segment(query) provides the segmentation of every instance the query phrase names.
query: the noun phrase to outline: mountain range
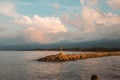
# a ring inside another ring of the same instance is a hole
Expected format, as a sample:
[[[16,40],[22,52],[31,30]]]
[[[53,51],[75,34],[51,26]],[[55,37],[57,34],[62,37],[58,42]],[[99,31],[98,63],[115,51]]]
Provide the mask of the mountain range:
[[[83,42],[69,42],[65,41],[49,44],[45,44],[35,43],[27,44],[13,45],[9,45],[3,46],[5,45],[0,45],[0,50],[23,50],[38,49],[57,49],[61,47],[59,46],[63,46],[63,48],[91,48],[95,47],[106,48],[117,48],[115,47],[120,48],[120,39],[114,40],[108,40],[104,39],[102,40],[89,41]]]

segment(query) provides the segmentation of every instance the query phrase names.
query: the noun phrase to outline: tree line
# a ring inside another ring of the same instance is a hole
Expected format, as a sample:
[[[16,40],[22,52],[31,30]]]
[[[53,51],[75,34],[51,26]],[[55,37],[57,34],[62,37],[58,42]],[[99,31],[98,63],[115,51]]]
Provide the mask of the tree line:
[[[99,47],[93,47],[91,48],[63,48],[62,51],[92,51],[99,52],[103,52],[110,51],[108,52],[115,51],[120,51],[120,48],[116,47],[117,48],[107,48],[101,47],[103,48]],[[30,49],[28,50],[35,51],[60,51],[60,49],[59,48],[49,49],[42,49],[38,48],[36,49]]]

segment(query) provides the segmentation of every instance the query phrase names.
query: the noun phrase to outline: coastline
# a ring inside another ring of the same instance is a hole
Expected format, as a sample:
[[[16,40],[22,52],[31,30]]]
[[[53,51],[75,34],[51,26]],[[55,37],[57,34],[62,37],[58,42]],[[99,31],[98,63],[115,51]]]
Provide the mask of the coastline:
[[[98,47],[93,47],[89,48],[62,48],[62,51],[68,51],[81,52],[116,52],[120,51],[120,48],[118,47],[119,48],[115,47],[117,48],[112,48]],[[60,51],[60,49],[58,48],[29,48],[31,49],[27,48],[29,49],[0,49],[0,51]]]

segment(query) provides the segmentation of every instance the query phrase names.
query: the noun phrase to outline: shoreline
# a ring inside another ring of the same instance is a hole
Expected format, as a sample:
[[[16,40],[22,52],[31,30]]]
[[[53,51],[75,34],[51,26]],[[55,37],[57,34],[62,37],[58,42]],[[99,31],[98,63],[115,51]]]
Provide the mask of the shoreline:
[[[62,51],[68,51],[81,52],[116,52],[120,51],[120,48],[119,47],[113,48],[97,47],[85,48],[79,48],[75,47],[77,48],[62,48]],[[0,49],[0,51],[60,51],[60,49],[58,48],[30,48],[26,49]]]
[[[97,53],[102,52],[120,52],[120,51],[91,51],[93,50],[89,51],[83,51],[71,50],[61,50],[64,52],[99,52]],[[0,50],[1,51],[61,51],[59,50]]]

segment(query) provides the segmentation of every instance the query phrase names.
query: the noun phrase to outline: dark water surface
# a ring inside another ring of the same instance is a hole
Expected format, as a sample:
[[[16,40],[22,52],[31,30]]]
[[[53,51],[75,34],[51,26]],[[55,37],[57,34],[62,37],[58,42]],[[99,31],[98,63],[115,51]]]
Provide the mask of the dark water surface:
[[[56,54],[60,52],[54,51],[0,51],[0,80],[90,80],[91,75],[93,74],[97,74],[99,76],[100,80],[120,80],[120,56],[105,57],[101,58],[86,59],[73,61],[65,62],[58,62],[60,63],[54,62],[55,63],[49,62],[42,62],[34,61],[37,59],[41,57],[48,56],[46,55]],[[63,52],[66,53],[76,53],[74,52]]]

